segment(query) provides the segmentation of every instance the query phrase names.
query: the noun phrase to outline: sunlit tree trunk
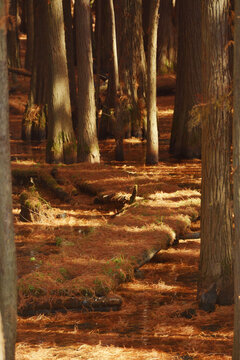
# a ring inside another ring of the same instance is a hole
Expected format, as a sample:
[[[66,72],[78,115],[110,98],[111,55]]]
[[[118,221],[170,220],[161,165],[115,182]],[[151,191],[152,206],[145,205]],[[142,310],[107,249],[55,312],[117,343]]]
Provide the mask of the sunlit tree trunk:
[[[46,152],[46,161],[50,163],[72,163],[76,161],[76,143],[72,123],[70,97],[69,88],[68,73],[66,55],[65,39],[62,2],[58,0],[51,0],[51,2],[44,0],[47,4],[48,10],[47,22],[49,53],[48,51],[49,67],[49,77],[48,100],[48,134]]]
[[[170,146],[170,152],[176,156],[189,158],[200,157],[201,153],[201,134],[200,109],[196,106],[200,104],[201,84],[201,0],[178,0],[178,17],[179,21],[178,32],[178,45],[177,76],[175,103]]]
[[[202,0],[202,53],[203,69],[202,74],[203,98],[202,121],[202,186],[201,209],[201,237],[200,260],[200,275],[198,291],[202,305],[206,308],[212,300],[207,294],[210,289],[215,289],[215,295],[216,302],[223,305],[233,303],[232,236],[232,215],[230,189],[230,134],[231,130],[229,93],[230,89],[230,81],[228,47],[228,0]]]
[[[234,209],[234,221],[235,225],[233,246],[234,260],[234,298],[235,302],[234,309],[234,335],[233,360],[240,360],[240,101],[239,103],[240,95],[240,66],[239,68],[240,60],[240,0],[236,0],[235,3],[234,48],[234,71],[233,82],[234,102],[233,131],[233,165],[234,173],[233,177],[234,189],[233,195]]]
[[[147,62],[147,76],[148,74],[147,83],[147,143],[146,164],[153,165],[158,163],[158,138],[157,115],[156,90],[156,73],[157,65],[156,61],[157,53],[157,39],[158,17],[158,12],[159,8],[160,0],[151,0],[150,18],[149,25],[148,47]]]
[[[6,1],[0,0],[0,95],[0,175],[0,254],[0,355],[2,360],[13,360],[15,352],[17,307],[16,280],[16,263],[12,211],[12,193],[10,159],[9,129],[8,98],[8,81],[7,58],[6,27]]]
[[[92,163],[98,163],[100,160],[100,156],[97,136],[96,117],[96,112],[94,88],[93,69],[92,47],[90,23],[90,4],[88,0],[76,0],[76,10],[77,58],[78,80],[78,157],[78,161],[86,161]]]

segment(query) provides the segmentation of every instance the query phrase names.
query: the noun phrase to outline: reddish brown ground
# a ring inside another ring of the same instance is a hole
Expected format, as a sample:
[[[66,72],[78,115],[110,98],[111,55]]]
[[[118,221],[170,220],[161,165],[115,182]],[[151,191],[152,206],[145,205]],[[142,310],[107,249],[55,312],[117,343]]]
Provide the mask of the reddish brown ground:
[[[231,359],[233,328],[233,307],[218,307],[214,313],[209,314],[199,310],[196,301],[196,287],[199,251],[199,240],[183,240],[176,246],[160,252],[150,263],[141,268],[141,279],[136,279],[129,283],[121,285],[117,293],[122,296],[124,302],[120,311],[105,313],[89,313],[71,312],[46,316],[40,315],[27,318],[18,317],[17,359],[116,359],[175,359]],[[191,191],[200,187],[200,160],[178,161],[168,155],[168,147],[174,98],[170,96],[158,98],[160,139],[160,161],[157,167],[144,167],[145,143],[132,139],[125,142],[126,161],[120,165],[114,162],[114,145],[112,140],[100,142],[102,165],[97,169],[89,171],[88,166],[72,166],[71,171],[61,166],[60,171],[63,177],[78,171],[94,183],[103,183],[105,188],[121,190],[125,193],[130,193],[136,175],[142,186],[142,194],[151,200],[160,191],[164,194],[174,194],[171,204],[180,200],[185,201],[193,196]],[[96,228],[104,225],[114,211],[106,207],[96,206],[88,195],[79,194],[71,205],[63,204],[46,192],[42,194],[52,202],[52,218],[44,219],[41,224],[24,224],[18,220],[19,208],[18,196],[22,188],[15,184],[13,191],[14,213],[19,277],[34,271],[45,262],[54,263],[56,247],[53,241],[57,235],[62,237],[73,236],[76,227]],[[49,168],[44,164],[44,144],[26,145],[20,140],[22,115],[26,101],[28,85],[25,79],[20,79],[10,97],[10,121],[12,164],[13,168],[43,167]],[[67,219],[56,220],[56,213],[68,213]],[[192,231],[199,231],[199,222],[192,224]],[[178,190],[184,189],[186,195],[175,195]],[[124,225],[118,220],[119,228]],[[114,243],[114,232],[111,241]]]

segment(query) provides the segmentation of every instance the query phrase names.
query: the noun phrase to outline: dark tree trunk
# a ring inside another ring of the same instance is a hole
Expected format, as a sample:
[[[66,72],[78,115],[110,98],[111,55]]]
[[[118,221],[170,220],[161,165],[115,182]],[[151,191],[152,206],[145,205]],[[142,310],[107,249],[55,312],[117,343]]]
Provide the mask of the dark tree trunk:
[[[33,55],[34,41],[34,14],[33,1],[35,0],[28,0],[26,5],[27,15],[27,43],[26,47],[25,64],[25,68],[30,71],[32,70]]]
[[[159,8],[160,0],[151,0],[150,18],[149,23],[148,47],[147,64],[148,67],[147,72],[148,76],[147,83],[147,142],[146,165],[153,165],[158,163],[158,138],[157,115],[156,90],[156,70],[157,66],[156,62],[157,52],[157,39],[158,17],[158,12]]]
[[[100,156],[97,136],[96,121],[96,112],[94,88],[93,69],[92,44],[91,40],[90,19],[90,4],[88,0],[76,0],[76,16],[77,52],[78,84],[78,161],[86,161],[92,163],[96,163],[100,162]]]
[[[199,107],[201,90],[201,0],[178,0],[178,17],[179,21],[178,32],[178,47],[177,76],[175,105],[171,137],[170,152],[176,156],[189,158],[200,157],[201,153],[201,134],[200,111]]]
[[[14,360],[15,356],[16,326],[17,313],[16,274],[16,263],[12,211],[12,189],[10,159],[9,128],[8,99],[8,81],[7,58],[6,27],[6,2],[3,0],[0,1],[0,95],[0,160],[0,200],[0,289],[0,355],[2,360]]]
[[[231,125],[229,93],[230,87],[229,59],[228,54],[228,0],[217,1],[213,0],[203,0],[202,5],[202,59],[203,63],[202,80],[203,91],[202,122],[202,180],[201,225],[200,272],[200,278],[198,286],[198,290],[200,297],[200,305],[206,309],[215,304],[211,304],[212,298],[208,296],[210,289],[215,290],[214,301],[220,304],[231,304],[233,300],[232,237],[232,216],[230,186],[230,137]]]
[[[172,0],[161,0],[160,3],[159,13],[160,17],[159,16],[158,35],[158,46],[157,59],[158,73],[162,74],[167,73],[173,73],[175,69],[176,63],[176,56],[177,52],[176,45],[177,45],[176,36],[177,33],[176,28],[174,25],[173,17],[174,13],[173,2]]]
[[[234,256],[234,298],[235,302],[234,309],[234,338],[233,353],[232,360],[240,360],[240,224],[240,153],[240,105],[239,101],[240,95],[240,70],[239,66],[240,60],[240,0],[235,0],[235,13],[234,46],[234,71],[233,84],[234,100],[233,104],[234,108],[233,125],[233,164],[234,172],[233,179],[234,187],[233,185],[234,221],[235,225],[233,246]]]
[[[47,25],[49,53],[48,51],[49,67],[49,78],[48,101],[48,134],[46,152],[46,161],[50,163],[60,163],[60,162],[68,164],[76,161],[76,143],[72,125],[71,108],[69,88],[68,74],[66,54],[63,12],[62,2],[58,0],[51,0],[51,2],[44,0],[48,8]]]
[[[8,59],[8,64],[10,67],[17,68],[21,67],[20,62],[19,46],[18,31],[17,7],[17,0],[11,0],[9,8],[8,25],[7,39]]]
[[[77,104],[76,85],[75,74],[74,51],[73,28],[73,21],[71,11],[71,0],[62,0],[63,2],[64,23],[65,27],[66,52],[67,54],[68,75],[69,81],[70,95],[72,115],[74,131],[76,132],[77,126]]]
[[[44,1],[40,0],[33,0],[34,12],[34,48],[32,68],[32,74],[30,86],[30,91],[26,108],[22,123],[22,139],[27,141],[36,140],[40,141],[46,139],[47,113],[46,109],[47,99],[48,80],[49,74],[48,63],[46,55],[48,51],[47,42],[47,10]]]

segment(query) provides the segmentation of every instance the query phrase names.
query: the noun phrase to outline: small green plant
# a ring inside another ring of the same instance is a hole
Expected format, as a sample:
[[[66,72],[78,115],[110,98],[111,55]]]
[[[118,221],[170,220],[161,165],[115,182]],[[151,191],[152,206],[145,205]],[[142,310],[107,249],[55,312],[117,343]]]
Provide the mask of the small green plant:
[[[60,247],[61,246],[63,241],[64,241],[64,239],[58,236],[55,238],[56,244],[56,246]]]

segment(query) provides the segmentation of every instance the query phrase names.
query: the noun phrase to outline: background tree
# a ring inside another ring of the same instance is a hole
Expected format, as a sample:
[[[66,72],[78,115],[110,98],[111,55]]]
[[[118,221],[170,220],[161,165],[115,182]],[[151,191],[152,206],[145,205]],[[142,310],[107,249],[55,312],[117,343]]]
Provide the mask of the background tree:
[[[34,43],[34,14],[33,1],[35,0],[28,0],[26,3],[25,7],[26,11],[27,27],[27,41],[26,45],[25,64],[25,68],[30,71],[32,70],[33,53]]]
[[[148,45],[147,64],[147,145],[146,160],[146,164],[153,165],[158,163],[158,138],[157,115],[156,92],[156,72],[157,66],[156,62],[157,50],[157,39],[158,17],[158,12],[159,8],[160,0],[151,0],[150,16],[149,25]]]
[[[7,58],[6,25],[7,12],[6,11],[7,6],[5,0],[0,0],[0,94],[0,148],[0,200],[0,288],[0,347],[5,341],[5,351],[1,347],[0,354],[2,359],[13,360],[15,356],[16,326],[16,309],[17,305],[16,282],[16,267],[15,248],[13,228],[12,207],[12,192],[11,179],[10,156],[9,131],[8,98],[8,81]]]
[[[36,140],[40,141],[45,139],[46,137],[47,113],[46,108],[48,93],[47,94],[48,86],[49,71],[47,58],[46,55],[48,53],[47,38],[47,10],[43,0],[33,0],[34,44],[33,53],[32,70],[31,68],[32,73],[28,101],[22,123],[22,140]]]
[[[159,14],[158,39],[157,60],[158,74],[173,73],[175,69],[176,63],[177,57],[176,59],[177,49],[177,33],[175,17],[175,11],[172,0],[160,0]]]
[[[18,31],[18,4],[17,0],[11,0],[9,4],[8,28],[7,37],[8,60],[8,64],[10,67],[17,68],[21,67],[20,64],[19,44]]]
[[[235,3],[234,48],[234,74],[233,79],[234,89],[233,87],[234,95],[234,102],[233,131],[233,165],[234,173],[233,177],[234,189],[233,197],[234,201],[234,221],[235,225],[233,246],[234,252],[234,298],[235,302],[234,311],[234,335],[233,360],[238,360],[240,357],[240,224],[240,153],[240,105],[239,101],[240,95],[240,70],[239,66],[240,60],[240,0],[236,0]]]
[[[200,260],[200,277],[198,287],[202,307],[209,309],[211,298],[208,294],[215,292],[215,302],[222,304],[230,304],[233,300],[232,242],[232,217],[230,189],[230,141],[231,123],[229,97],[230,85],[229,62],[227,46],[228,42],[228,0],[215,1],[211,0],[202,0],[202,57],[203,67],[202,78],[203,100],[202,123],[202,186],[201,209],[201,237]]]
[[[46,151],[46,161],[50,163],[57,163],[61,162],[69,164],[76,161],[76,143],[72,123],[70,98],[66,52],[62,2],[58,0],[51,0],[51,3],[46,0],[44,2],[44,6],[47,6],[47,35],[49,67],[48,98],[48,133]]]
[[[96,119],[96,111],[94,90],[93,68],[92,45],[90,23],[90,4],[88,0],[76,0],[75,8],[76,10],[76,30],[77,58],[78,80],[78,130],[77,134],[78,142],[78,161],[86,161],[92,163],[98,163],[100,160],[100,156],[97,136]]]
[[[201,86],[201,0],[178,0],[178,43],[177,74],[175,104],[170,145],[170,152],[176,156],[189,158],[200,157],[201,153],[201,129],[199,109],[197,106],[200,102]]]

